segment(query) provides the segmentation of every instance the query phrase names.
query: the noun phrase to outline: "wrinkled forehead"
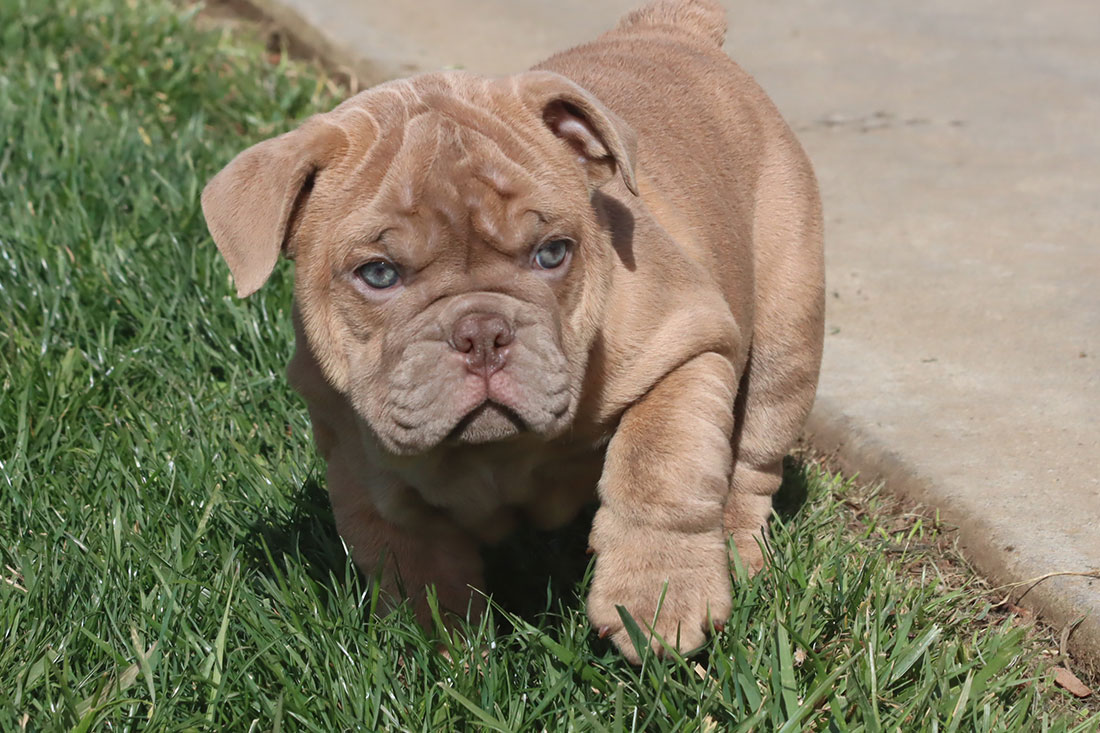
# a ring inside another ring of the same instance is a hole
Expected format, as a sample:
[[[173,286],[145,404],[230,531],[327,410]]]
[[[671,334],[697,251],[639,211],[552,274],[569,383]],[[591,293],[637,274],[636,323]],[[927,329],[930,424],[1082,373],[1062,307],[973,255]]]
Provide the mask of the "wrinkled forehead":
[[[545,206],[537,173],[524,166],[525,161],[508,144],[511,140],[492,137],[443,113],[431,111],[414,118],[405,127],[405,143],[399,151],[378,194],[375,208],[432,222],[457,234],[474,235],[502,246],[524,235],[515,228],[533,226],[534,212]]]
[[[540,128],[541,121],[505,90],[493,89],[490,82],[458,88],[441,75],[423,89],[410,84],[379,87],[358,105],[337,110],[350,141],[339,182],[345,198],[354,202],[340,226],[342,238],[362,239],[393,225],[395,218],[443,233],[483,240],[501,250],[525,244],[560,215],[561,193],[571,183],[546,152],[547,135]]]

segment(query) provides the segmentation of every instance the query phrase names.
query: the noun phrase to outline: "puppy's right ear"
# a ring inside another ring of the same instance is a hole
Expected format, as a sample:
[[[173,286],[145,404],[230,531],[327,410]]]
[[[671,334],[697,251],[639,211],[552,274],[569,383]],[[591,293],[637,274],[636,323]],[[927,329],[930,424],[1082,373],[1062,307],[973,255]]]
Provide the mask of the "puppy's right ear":
[[[285,248],[292,223],[310,190],[315,173],[327,164],[347,140],[339,127],[315,118],[295,130],[252,146],[239,154],[206,185],[201,196],[202,209],[210,232],[234,279],[239,297],[246,297],[260,288],[271,274],[280,254]]]

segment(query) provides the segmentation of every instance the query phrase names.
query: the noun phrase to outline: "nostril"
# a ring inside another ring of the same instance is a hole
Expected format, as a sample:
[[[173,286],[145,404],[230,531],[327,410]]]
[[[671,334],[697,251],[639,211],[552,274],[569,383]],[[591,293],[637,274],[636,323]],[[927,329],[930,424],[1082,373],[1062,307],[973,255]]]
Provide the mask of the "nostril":
[[[481,331],[479,324],[476,319],[466,316],[461,319],[454,325],[450,342],[452,347],[457,351],[464,353],[472,352],[480,339]]]
[[[494,334],[493,341],[494,346],[498,347],[503,347],[508,345],[513,341],[514,335],[510,324],[501,317],[494,317],[492,322],[487,329],[490,333]]]
[[[456,333],[452,336],[451,343],[452,348],[461,353],[467,353],[473,350],[474,346],[474,339],[470,336]]]

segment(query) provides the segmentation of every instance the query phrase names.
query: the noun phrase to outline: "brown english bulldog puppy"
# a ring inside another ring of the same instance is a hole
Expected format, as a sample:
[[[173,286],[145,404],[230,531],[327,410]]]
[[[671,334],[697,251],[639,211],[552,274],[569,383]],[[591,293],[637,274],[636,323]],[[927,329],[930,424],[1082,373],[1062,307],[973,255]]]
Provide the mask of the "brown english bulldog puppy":
[[[812,166],[764,91],[724,54],[725,13],[713,0],[661,0],[632,13],[599,39],[556,55],[527,73],[496,78],[456,71],[424,74],[370,88],[288,133],[246,149],[210,181],[201,197],[207,223],[243,298],[264,284],[282,253],[295,261],[297,351],[288,369],[291,382],[307,401],[339,530],[360,566],[396,596],[406,592],[425,621],[424,587],[434,583],[442,605],[461,614],[483,606],[480,546],[497,542],[524,519],[546,529],[567,522],[587,501],[600,501],[589,539],[597,560],[586,612],[594,626],[634,661],[638,659],[615,606],[623,606],[652,636],[653,648],[694,649],[731,613],[729,538],[752,571],[764,562],[760,547],[784,457],[803,425],[815,394],[823,337],[822,217]]]

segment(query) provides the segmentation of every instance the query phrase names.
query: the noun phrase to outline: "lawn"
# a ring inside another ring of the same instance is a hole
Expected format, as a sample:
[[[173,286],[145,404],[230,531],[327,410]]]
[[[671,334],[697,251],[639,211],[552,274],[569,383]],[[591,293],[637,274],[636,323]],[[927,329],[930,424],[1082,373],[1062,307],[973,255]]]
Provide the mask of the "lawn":
[[[283,263],[263,292],[239,302],[207,232],[197,203],[202,184],[240,149],[337,102],[342,92],[316,69],[268,56],[245,40],[197,30],[190,15],[162,2],[0,0],[0,634],[0,730],[421,730],[1096,731],[1100,722],[1058,690],[1036,660],[1036,636],[1010,616],[996,613],[975,581],[942,572],[936,522],[876,511],[877,497],[810,464],[792,464],[785,490],[808,499],[776,524],[773,567],[751,580],[738,578],[733,619],[712,645],[693,659],[652,659],[633,669],[587,627],[581,602],[586,578],[582,528],[555,535],[530,534],[491,554],[498,602],[491,622],[464,630],[469,641],[419,630],[404,611],[382,618],[372,613],[376,600],[348,560],[334,530],[304,409],[282,376],[291,348],[291,267]]]

